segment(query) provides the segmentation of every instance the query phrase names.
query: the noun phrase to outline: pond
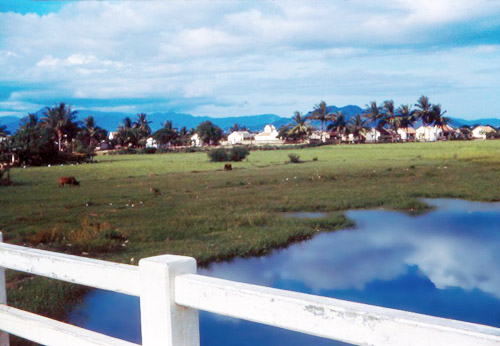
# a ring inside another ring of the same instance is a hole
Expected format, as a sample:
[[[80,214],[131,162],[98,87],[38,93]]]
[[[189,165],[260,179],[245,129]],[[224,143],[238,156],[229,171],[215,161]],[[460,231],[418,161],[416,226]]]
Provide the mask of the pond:
[[[347,211],[347,216],[355,222],[356,228],[315,235],[313,239],[274,252],[267,256],[213,264],[208,268],[200,270],[200,274],[221,278],[399,309],[431,315],[500,327],[500,203],[485,203],[445,199],[424,200],[437,208],[423,215],[413,216],[400,212],[384,210],[365,210]],[[74,309],[69,319],[70,323],[134,342],[140,343],[139,300],[134,297],[96,290],[86,296],[81,306]],[[341,343],[200,311],[201,345],[346,345]],[[314,213],[312,217],[325,217]],[[302,212],[298,217],[308,217]],[[295,217],[290,213],[285,217]]]

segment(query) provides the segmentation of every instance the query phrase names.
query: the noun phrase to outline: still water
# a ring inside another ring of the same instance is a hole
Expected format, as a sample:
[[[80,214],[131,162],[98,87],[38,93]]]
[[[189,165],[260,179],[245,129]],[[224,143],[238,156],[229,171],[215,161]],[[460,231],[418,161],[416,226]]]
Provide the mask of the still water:
[[[319,234],[312,239],[274,252],[268,256],[213,264],[209,268],[200,270],[200,274],[221,278],[399,309],[448,318],[500,327],[500,203],[484,203],[459,200],[440,199],[425,201],[437,208],[421,216],[411,216],[400,212],[383,210],[370,210],[348,211],[347,216],[355,222],[356,228]],[[97,290],[88,294],[81,305],[73,310],[68,322],[90,329],[137,343],[141,342],[138,298]],[[208,313],[200,312],[201,345],[341,345],[345,344]],[[305,213],[285,217],[309,217]],[[323,217],[314,213],[311,217]]]

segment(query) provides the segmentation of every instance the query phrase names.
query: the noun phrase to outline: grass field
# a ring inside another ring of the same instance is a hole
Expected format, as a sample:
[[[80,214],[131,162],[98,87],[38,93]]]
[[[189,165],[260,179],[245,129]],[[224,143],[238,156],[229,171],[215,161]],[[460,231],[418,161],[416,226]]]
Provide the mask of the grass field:
[[[453,142],[325,146],[316,148],[251,152],[246,161],[233,164],[233,172],[223,172],[223,163],[211,163],[205,153],[99,156],[94,164],[23,168],[11,170],[15,186],[0,188],[0,227],[7,242],[135,264],[139,258],[167,253],[194,256],[202,264],[233,257],[261,254],[294,241],[307,238],[319,231],[331,231],[351,225],[342,213],[345,209],[382,207],[419,212],[427,207],[416,199],[422,197],[452,197],[488,201],[500,200],[500,141],[475,141],[471,142]],[[76,297],[74,287],[38,278],[32,279],[9,272],[9,299],[12,304],[64,319],[65,305]],[[282,218],[279,214],[286,211],[330,211],[328,218],[317,220],[298,220]],[[75,176],[82,186],[58,188],[59,176]],[[289,153],[297,153],[304,162],[299,164],[286,163]]]

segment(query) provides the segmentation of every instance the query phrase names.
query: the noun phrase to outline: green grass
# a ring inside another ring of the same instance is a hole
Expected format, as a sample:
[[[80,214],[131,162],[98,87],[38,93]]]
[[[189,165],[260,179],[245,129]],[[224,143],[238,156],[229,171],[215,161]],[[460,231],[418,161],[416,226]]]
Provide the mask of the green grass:
[[[16,186],[0,188],[0,228],[8,242],[33,246],[135,264],[139,258],[166,253],[193,256],[202,264],[238,256],[248,256],[265,253],[294,241],[308,238],[318,231],[331,231],[352,225],[343,215],[345,209],[383,207],[417,212],[428,207],[417,199],[423,197],[449,197],[488,201],[500,200],[500,191],[496,187],[500,182],[500,141],[425,143],[325,146],[316,148],[251,152],[246,161],[233,163],[233,172],[223,172],[223,163],[211,163],[205,153],[99,156],[94,164],[25,168],[12,169],[11,174]],[[13,304],[59,318],[64,317],[64,310],[48,308],[55,298],[67,295],[46,293],[51,286],[41,279],[19,280],[17,275],[9,274],[9,280],[22,282],[10,285],[9,296]],[[280,213],[289,211],[325,211],[331,213],[324,220],[298,220],[281,218]],[[81,183],[80,187],[57,188],[59,176],[75,176]],[[289,164],[290,153],[300,154],[301,164]],[[34,293],[46,297],[43,301],[26,298]]]

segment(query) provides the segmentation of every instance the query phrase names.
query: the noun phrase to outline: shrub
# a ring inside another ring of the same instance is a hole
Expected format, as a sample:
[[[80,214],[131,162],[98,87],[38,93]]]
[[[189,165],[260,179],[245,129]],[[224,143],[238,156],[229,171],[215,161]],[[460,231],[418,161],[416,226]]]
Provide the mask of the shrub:
[[[155,148],[142,148],[136,153],[141,154],[155,154],[157,151],[157,149]]]
[[[206,154],[209,156],[211,162],[218,162],[229,161],[229,157],[227,149],[219,148],[210,151]]]
[[[248,147],[244,146],[236,146],[238,147],[233,147],[230,151],[229,155],[231,161],[236,161],[236,162],[244,160],[250,153]]]
[[[301,163],[300,156],[294,153],[292,153],[288,155],[289,157],[290,163]]]
[[[209,156],[211,162],[237,161],[236,162],[244,160],[249,154],[249,147],[239,146],[238,147],[234,147],[230,149],[218,148],[210,151],[206,154]]]

